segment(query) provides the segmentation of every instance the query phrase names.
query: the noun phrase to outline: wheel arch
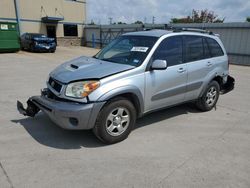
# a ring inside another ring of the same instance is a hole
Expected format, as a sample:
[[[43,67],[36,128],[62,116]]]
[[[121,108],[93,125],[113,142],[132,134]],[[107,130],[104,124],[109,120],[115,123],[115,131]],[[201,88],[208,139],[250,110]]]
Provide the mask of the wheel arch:
[[[218,82],[218,83],[220,87],[220,91],[223,84],[223,78],[220,76],[218,75],[214,77],[209,83],[212,81],[214,81]]]
[[[208,84],[212,82],[213,81],[219,82],[218,83],[220,87],[220,91],[223,84],[223,77],[217,74],[217,73],[214,75],[210,77],[212,78],[208,79],[208,80],[204,85],[199,96],[200,97],[203,95],[206,90]]]
[[[98,101],[109,101],[119,97],[125,98],[132,102],[134,106],[136,109],[137,113],[137,117],[143,116],[142,115],[144,111],[144,103],[143,96],[139,89],[135,87],[131,87],[131,86],[129,87],[122,87],[114,89],[106,93],[99,98]]]

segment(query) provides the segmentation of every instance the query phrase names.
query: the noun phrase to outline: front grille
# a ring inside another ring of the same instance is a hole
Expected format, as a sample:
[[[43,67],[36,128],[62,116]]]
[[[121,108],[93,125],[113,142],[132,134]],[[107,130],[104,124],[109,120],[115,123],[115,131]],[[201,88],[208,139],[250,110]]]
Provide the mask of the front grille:
[[[57,81],[50,77],[49,80],[49,82],[48,82],[51,87],[56,91],[59,93],[60,93],[62,88],[62,84],[58,83]]]
[[[40,45],[47,46],[52,46],[53,43],[47,42],[41,42]]]

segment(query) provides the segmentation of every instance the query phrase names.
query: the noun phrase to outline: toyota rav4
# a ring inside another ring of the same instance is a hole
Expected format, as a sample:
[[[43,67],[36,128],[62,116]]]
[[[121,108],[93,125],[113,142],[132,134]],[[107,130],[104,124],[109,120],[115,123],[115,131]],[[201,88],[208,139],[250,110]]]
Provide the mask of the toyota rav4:
[[[137,118],[154,111],[165,108],[188,102],[194,102],[200,111],[209,111],[215,107],[220,95],[233,90],[235,81],[229,74],[229,60],[225,49],[218,35],[201,30],[184,29],[177,31],[154,30],[129,33],[123,35],[114,40],[93,57],[80,57],[65,63],[61,65],[51,72],[47,81],[47,88],[43,89],[40,96],[32,96],[27,102],[27,108],[23,107],[22,103],[17,102],[17,107],[20,113],[26,116],[34,117],[40,110],[47,114],[51,120],[64,129],[77,130],[86,130],[93,129],[94,134],[102,141],[109,144],[117,143],[127,138],[134,126]]]

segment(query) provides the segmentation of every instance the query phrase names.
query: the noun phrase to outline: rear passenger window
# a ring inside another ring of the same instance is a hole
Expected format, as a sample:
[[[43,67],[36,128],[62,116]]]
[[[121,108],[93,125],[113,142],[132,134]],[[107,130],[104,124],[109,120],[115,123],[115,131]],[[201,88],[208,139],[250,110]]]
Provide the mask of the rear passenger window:
[[[216,40],[210,38],[206,38],[206,39],[208,43],[209,47],[212,57],[214,57],[223,56],[224,54],[223,50],[222,49]]]
[[[181,64],[183,60],[182,53],[182,37],[176,36],[175,37],[171,37],[166,39],[163,41],[162,42],[157,49],[154,54],[153,57],[154,60],[166,60],[168,64],[169,67],[172,66],[176,65]]]
[[[196,36],[185,36],[185,61],[188,62],[197,61],[203,59],[204,59],[203,48],[203,41],[202,37]]]

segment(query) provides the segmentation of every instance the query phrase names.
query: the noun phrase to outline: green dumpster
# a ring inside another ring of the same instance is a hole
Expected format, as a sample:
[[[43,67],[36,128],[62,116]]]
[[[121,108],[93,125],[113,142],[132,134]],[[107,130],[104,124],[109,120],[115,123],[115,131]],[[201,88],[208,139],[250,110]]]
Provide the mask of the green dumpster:
[[[20,49],[20,45],[19,34],[18,27],[17,23],[5,22],[0,22],[0,53],[3,52],[12,52],[19,51]]]

